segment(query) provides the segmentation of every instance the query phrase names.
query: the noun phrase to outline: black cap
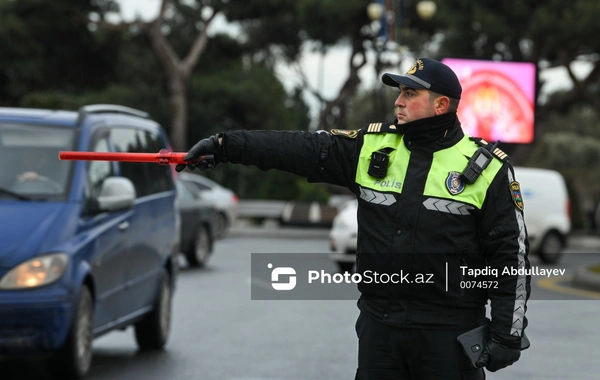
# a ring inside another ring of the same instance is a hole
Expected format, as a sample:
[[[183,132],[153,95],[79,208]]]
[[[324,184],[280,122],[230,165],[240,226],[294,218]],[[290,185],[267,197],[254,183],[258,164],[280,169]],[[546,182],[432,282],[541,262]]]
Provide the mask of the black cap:
[[[405,74],[401,75],[386,73],[382,76],[382,80],[385,85],[396,87],[402,84],[412,88],[424,88],[437,93],[456,99],[461,99],[462,88],[456,74],[446,65],[440,62],[430,58],[420,58],[415,63]]]

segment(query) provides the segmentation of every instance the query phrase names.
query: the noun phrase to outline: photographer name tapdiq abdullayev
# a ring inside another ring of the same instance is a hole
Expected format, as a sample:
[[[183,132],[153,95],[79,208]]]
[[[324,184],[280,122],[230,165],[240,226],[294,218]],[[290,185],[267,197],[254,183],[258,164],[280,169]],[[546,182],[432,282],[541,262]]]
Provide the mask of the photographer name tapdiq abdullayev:
[[[492,268],[489,266],[482,268],[470,268],[467,266],[460,266],[462,275],[469,276],[475,278],[481,276],[489,276],[498,277],[498,275],[523,275],[552,277],[551,276],[565,275],[566,269],[553,268],[553,269],[542,268],[538,266],[533,266],[530,268],[517,268],[510,266],[504,267],[501,272],[498,268]]]

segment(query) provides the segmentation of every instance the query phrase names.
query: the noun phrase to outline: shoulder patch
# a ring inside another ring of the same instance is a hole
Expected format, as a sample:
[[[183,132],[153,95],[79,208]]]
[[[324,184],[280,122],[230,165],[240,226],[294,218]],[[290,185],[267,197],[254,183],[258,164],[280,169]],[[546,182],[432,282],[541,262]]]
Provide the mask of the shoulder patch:
[[[472,137],[469,139],[473,141],[479,146],[487,148],[489,151],[492,147],[494,149],[490,152],[501,161],[504,162],[508,161],[510,158],[507,154],[500,149],[490,145],[487,141],[481,138],[476,138]]]
[[[370,123],[367,128],[366,127],[365,133],[397,133],[397,129],[395,125],[394,124],[386,123]]]
[[[356,130],[350,130],[336,129],[332,129],[331,132],[332,135],[341,136],[354,139],[355,138],[357,137],[358,133],[358,131]]]
[[[520,186],[519,182],[515,181],[514,181],[510,183],[510,189],[513,200],[518,209],[522,211],[524,210],[524,204]]]

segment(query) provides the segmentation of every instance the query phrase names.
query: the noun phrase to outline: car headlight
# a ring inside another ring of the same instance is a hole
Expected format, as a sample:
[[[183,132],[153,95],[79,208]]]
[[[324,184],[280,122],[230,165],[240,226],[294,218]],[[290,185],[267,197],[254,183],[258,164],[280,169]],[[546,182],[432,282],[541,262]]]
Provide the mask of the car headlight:
[[[29,260],[17,266],[4,275],[0,281],[0,289],[24,289],[33,288],[50,284],[58,280],[64,273],[67,267],[69,260],[69,256],[64,253],[57,253],[38,257]]]

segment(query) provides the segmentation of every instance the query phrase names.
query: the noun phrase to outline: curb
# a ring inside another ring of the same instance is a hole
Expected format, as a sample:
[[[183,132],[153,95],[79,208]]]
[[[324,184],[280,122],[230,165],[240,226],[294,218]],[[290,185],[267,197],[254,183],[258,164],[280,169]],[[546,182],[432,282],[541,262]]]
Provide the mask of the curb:
[[[593,272],[586,267],[579,267],[575,272],[572,281],[574,285],[582,287],[592,291],[600,292],[600,274]]]
[[[249,238],[294,238],[317,239],[329,239],[329,229],[325,229],[287,228],[271,228],[267,227],[259,228],[237,227],[232,227],[227,234],[226,237],[231,238],[238,238],[242,237]]]
[[[585,250],[588,249],[592,250],[596,250],[600,249],[600,236],[579,236],[575,235],[568,238],[567,247],[570,248]]]

